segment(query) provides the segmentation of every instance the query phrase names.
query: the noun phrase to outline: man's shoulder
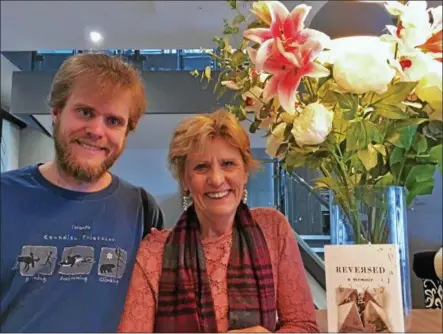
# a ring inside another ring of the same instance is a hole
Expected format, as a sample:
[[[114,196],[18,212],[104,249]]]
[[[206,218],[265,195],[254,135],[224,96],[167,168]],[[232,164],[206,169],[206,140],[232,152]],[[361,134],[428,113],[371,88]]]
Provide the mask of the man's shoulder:
[[[145,199],[150,203],[148,204],[157,205],[156,201],[153,195],[143,187],[141,186],[137,186],[122,178],[112,173],[113,177],[117,178],[120,186],[120,189],[125,192],[135,192],[142,196],[141,198],[145,197]]]
[[[2,187],[3,186],[8,186],[17,185],[19,184],[24,185],[32,179],[32,169],[36,167],[34,166],[27,166],[25,167],[7,171],[1,173],[0,179]]]

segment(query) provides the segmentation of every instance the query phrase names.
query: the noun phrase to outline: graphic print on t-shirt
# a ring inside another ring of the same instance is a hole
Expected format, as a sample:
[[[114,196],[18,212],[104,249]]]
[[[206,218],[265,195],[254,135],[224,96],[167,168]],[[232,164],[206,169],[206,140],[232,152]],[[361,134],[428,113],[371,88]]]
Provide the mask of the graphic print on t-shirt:
[[[117,278],[121,278],[123,275],[126,267],[127,257],[127,252],[119,248],[113,248],[103,247],[101,250],[98,266],[98,275],[108,277]]]
[[[76,246],[72,247],[65,247],[63,251],[61,260],[59,263],[60,267],[58,273],[64,275],[88,275],[91,271],[92,267],[94,263],[94,248],[87,246]]]
[[[45,275],[52,275],[54,271],[56,263],[57,255],[57,248],[50,246],[35,246],[27,245],[22,247],[21,254],[17,258],[16,264],[13,269],[20,269],[20,274],[23,276],[35,276],[36,274]]]

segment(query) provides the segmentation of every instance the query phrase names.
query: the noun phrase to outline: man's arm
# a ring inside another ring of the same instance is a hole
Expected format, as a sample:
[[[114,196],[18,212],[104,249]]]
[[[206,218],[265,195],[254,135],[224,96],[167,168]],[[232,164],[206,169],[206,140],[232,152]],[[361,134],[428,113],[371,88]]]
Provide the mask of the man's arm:
[[[151,232],[151,228],[155,228],[158,230],[162,230],[164,227],[164,219],[163,213],[161,209],[155,200],[154,197],[147,192],[143,188],[139,188],[141,189],[143,209],[144,213],[143,214],[144,220],[143,225],[144,225],[142,237],[143,238]]]

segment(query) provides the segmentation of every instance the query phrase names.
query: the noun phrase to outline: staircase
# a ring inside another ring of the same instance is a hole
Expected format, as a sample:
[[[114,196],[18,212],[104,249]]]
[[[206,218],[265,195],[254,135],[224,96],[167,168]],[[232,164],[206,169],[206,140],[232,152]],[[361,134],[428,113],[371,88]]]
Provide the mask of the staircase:
[[[330,244],[331,239],[330,235],[300,235],[301,238],[308,244],[312,251],[316,253],[323,261],[324,259],[324,246]]]

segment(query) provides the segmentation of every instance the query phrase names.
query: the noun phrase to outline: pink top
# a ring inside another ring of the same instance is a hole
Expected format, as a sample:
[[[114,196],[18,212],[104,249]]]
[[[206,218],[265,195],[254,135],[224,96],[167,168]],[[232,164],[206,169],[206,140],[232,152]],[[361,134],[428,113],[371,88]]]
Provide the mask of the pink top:
[[[278,332],[318,332],[313,302],[297,243],[294,236],[293,231],[285,217],[277,210],[269,208],[259,208],[251,210],[252,216],[262,229],[269,249],[273,269],[275,289],[277,298],[278,317],[282,325]],[[163,248],[170,230],[153,232],[141,242],[128,292],[124,310],[118,331],[123,332],[153,332],[156,309],[156,302],[158,298],[158,288],[162,265]],[[215,308],[218,332],[228,332],[228,318],[227,269],[232,243],[232,231],[226,234],[216,238],[202,240],[205,256],[207,269]]]

